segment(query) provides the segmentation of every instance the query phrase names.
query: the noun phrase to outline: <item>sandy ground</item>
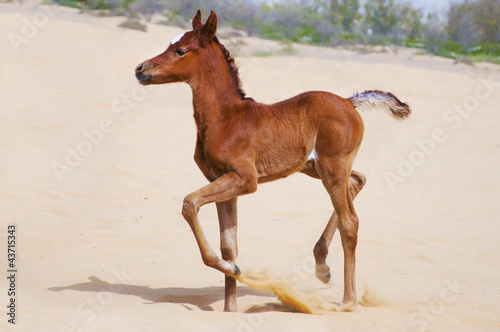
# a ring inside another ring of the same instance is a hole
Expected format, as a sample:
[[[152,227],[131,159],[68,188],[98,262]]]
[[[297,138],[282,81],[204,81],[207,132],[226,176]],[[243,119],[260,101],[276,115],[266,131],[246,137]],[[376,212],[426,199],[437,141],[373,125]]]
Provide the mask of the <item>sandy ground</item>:
[[[359,300],[365,291],[373,306],[359,306],[354,312],[311,315],[294,312],[273,295],[259,293],[243,285],[238,288],[238,313],[223,313],[223,275],[203,265],[191,231],[179,212],[183,197],[206,183],[193,160],[195,133],[189,86],[182,84],[141,88],[132,74],[136,64],[163,51],[173,37],[183,30],[150,24],[148,33],[117,28],[120,18],[98,18],[79,14],[71,9],[29,5],[0,4],[0,105],[1,159],[0,168],[0,331],[373,331],[498,331],[500,327],[500,222],[500,134],[500,67],[486,64],[471,67],[427,56],[413,56],[411,52],[364,54],[341,50],[301,47],[298,56],[237,57],[246,93],[261,102],[275,102],[308,90],[327,90],[346,97],[360,89],[385,89],[410,102],[415,113],[406,121],[398,122],[379,110],[363,113],[366,135],[354,167],[367,175],[369,181],[355,202],[361,224],[357,254],[357,286]],[[334,277],[328,286],[314,278],[312,249],[333,210],[320,182],[299,174],[277,182],[260,186],[257,193],[239,199],[239,266],[246,271],[268,271],[306,294],[316,295],[326,302],[338,304],[342,296],[342,254],[337,234],[328,259]],[[8,324],[7,225],[17,226],[16,325]],[[201,220],[212,246],[218,248],[218,226],[214,206],[201,209]],[[248,38],[243,42],[264,52],[267,44],[280,49],[280,44]]]

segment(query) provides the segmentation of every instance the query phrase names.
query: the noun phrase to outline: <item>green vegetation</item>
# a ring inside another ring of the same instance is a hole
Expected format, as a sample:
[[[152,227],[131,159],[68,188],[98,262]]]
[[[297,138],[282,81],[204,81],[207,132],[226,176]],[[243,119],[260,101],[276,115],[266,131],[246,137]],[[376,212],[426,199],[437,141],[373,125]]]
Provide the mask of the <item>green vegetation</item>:
[[[475,62],[488,62],[500,65],[500,56],[491,55],[487,54],[484,54],[480,55],[474,55],[470,56],[472,61]]]
[[[420,53],[427,53],[457,59],[467,58],[476,61],[487,61],[499,63],[500,53],[500,0],[453,0],[445,14],[432,13],[425,15],[423,9],[414,7],[409,0],[366,0],[362,7],[359,0],[297,0],[275,1],[271,4],[264,0],[258,1],[192,0],[53,0],[62,5],[110,14],[127,16],[126,26],[138,28],[143,27],[138,20],[149,22],[155,13],[162,15],[164,19],[163,23],[188,28],[193,15],[199,7],[206,17],[211,9],[218,13],[221,24],[245,31],[251,36],[255,35],[264,38],[282,41],[288,43],[281,52],[287,54],[297,53],[291,43],[301,43],[330,46],[359,44],[366,45],[402,45],[420,49]],[[269,54],[261,54],[258,56],[269,56]]]
[[[261,51],[263,52],[258,52],[254,54],[253,55],[253,56],[260,57],[269,57],[274,56],[274,53],[269,51]]]
[[[67,0],[57,0],[59,1],[54,1],[58,4],[64,6],[75,8],[81,8],[87,4],[83,1]]]
[[[286,42],[284,46],[280,51],[281,54],[290,55],[296,55],[300,52],[296,49],[295,49],[292,42]]]

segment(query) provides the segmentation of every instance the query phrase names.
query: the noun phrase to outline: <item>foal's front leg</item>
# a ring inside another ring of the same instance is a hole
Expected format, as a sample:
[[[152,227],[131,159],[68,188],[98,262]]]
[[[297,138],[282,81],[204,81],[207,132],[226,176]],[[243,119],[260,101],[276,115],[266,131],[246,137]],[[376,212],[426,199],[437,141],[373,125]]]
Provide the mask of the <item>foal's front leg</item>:
[[[254,192],[257,188],[257,180],[256,171],[250,168],[249,170],[245,170],[238,173],[229,171],[213,182],[195,192],[188,195],[184,200],[182,209],[182,213],[192,230],[200,250],[203,262],[208,266],[216,269],[232,277],[237,276],[240,272],[238,267],[232,262],[226,260],[220,259],[211,247],[206,238],[200,224],[198,217],[199,208],[204,205],[210,203],[227,201],[238,196]]]
[[[237,239],[237,199],[236,197],[226,201],[216,203],[220,227],[220,247],[222,259],[231,263],[235,263],[238,254]],[[226,275],[225,278],[225,298],[224,311],[233,312],[237,311],[236,294],[236,278]]]

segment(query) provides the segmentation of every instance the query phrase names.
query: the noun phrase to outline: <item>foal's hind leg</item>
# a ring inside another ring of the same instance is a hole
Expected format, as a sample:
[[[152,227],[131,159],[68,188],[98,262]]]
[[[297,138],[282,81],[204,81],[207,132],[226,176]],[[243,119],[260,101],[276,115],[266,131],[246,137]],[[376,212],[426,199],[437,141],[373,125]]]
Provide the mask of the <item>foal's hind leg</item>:
[[[355,251],[357,243],[358,219],[353,204],[349,187],[349,182],[351,171],[351,162],[349,157],[342,156],[338,156],[322,160],[318,165],[318,172],[326,189],[330,195],[338,219],[337,226],[340,232],[344,255],[344,294],[342,303],[344,310],[349,310],[356,305],[355,274]],[[332,223],[336,220],[332,218]]]
[[[316,277],[326,284],[330,281],[331,277],[330,268],[326,263],[326,259],[330,245],[338,225],[338,215],[334,211],[324,231],[315,246],[313,251],[316,263]],[[354,199],[364,186],[366,182],[366,178],[362,173],[352,170],[349,182],[349,190],[353,201]]]

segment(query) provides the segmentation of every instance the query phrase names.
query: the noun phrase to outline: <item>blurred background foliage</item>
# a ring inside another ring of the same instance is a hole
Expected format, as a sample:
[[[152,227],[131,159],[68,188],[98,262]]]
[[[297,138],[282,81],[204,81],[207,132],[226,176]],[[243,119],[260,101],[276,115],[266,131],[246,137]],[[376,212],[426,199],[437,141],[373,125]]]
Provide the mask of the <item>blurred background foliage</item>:
[[[190,21],[197,9],[201,9],[205,18],[211,9],[218,13],[220,24],[244,31],[250,36],[283,41],[327,46],[348,45],[400,45],[422,49],[421,53],[428,53],[451,58],[467,57],[477,61],[489,61],[500,64],[500,0],[452,0],[447,9],[440,12],[425,12],[423,8],[416,7],[408,0],[291,0],[285,1],[243,0],[65,0],[53,0],[59,4],[79,8],[86,11],[96,11],[103,15],[125,15],[130,27],[145,30],[146,26],[139,21],[150,22],[155,14],[161,16],[164,24],[190,28]]]

